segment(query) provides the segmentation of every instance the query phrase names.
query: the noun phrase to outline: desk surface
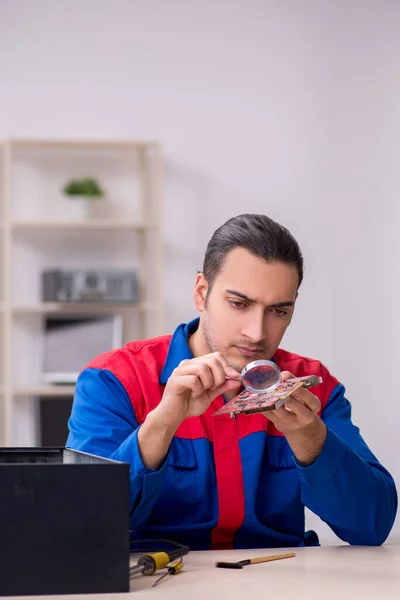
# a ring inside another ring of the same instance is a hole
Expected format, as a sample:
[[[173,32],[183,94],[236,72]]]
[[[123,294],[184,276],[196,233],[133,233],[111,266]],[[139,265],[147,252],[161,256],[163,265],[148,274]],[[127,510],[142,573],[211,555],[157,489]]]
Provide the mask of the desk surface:
[[[153,600],[157,598],[164,600],[204,600],[222,598],[224,594],[231,600],[249,600],[255,597],[303,600],[400,600],[400,545],[389,544],[381,547],[353,547],[345,545],[294,549],[296,557],[283,560],[247,566],[240,570],[215,568],[215,562],[220,561],[234,561],[259,556],[275,554],[292,550],[252,550],[193,552],[183,558],[185,567],[178,575],[166,577],[157,587],[153,588],[152,584],[159,575],[148,576],[138,575],[131,580],[131,594],[98,595],[99,600]],[[88,600],[94,596],[62,596],[61,599]],[[54,600],[55,596],[48,596],[49,600]]]

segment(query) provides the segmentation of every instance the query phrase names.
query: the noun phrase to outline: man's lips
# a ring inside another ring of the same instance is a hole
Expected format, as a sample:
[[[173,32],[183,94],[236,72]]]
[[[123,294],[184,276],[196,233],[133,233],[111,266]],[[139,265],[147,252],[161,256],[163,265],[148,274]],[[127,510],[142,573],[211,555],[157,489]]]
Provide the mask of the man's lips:
[[[257,355],[261,353],[262,351],[261,349],[247,348],[249,347],[241,346],[236,346],[236,347],[241,354],[248,357],[252,357]]]

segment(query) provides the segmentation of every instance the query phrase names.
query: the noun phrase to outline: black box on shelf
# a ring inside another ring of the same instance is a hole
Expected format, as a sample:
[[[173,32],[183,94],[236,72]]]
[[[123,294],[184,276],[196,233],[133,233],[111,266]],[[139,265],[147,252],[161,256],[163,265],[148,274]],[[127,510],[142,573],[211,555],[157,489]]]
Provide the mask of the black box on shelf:
[[[129,464],[109,460],[64,448],[0,448],[0,596],[11,596],[129,592],[130,513],[129,482]]]
[[[136,303],[138,299],[138,284],[136,271],[115,269],[111,270],[99,269],[76,269],[72,270],[54,269],[43,271],[42,276],[42,301],[47,302],[97,302],[120,303]]]

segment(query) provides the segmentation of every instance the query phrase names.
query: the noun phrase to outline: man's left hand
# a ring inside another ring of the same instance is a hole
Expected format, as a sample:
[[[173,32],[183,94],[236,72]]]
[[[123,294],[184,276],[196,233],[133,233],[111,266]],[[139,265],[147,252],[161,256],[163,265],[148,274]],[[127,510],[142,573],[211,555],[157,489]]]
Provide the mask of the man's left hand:
[[[277,430],[284,434],[297,460],[301,463],[307,465],[311,464],[319,455],[324,445],[327,433],[326,427],[317,414],[321,407],[319,399],[307,389],[301,388],[293,393],[288,400],[285,405],[277,409],[263,413],[275,426]],[[281,373],[282,382],[294,376],[289,372],[286,371]]]

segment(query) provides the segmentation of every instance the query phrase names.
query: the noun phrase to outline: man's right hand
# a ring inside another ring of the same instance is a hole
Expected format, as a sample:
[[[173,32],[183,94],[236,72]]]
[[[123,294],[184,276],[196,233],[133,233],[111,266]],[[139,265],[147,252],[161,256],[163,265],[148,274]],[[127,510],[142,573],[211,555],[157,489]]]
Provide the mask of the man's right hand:
[[[198,416],[204,413],[216,397],[229,391],[240,388],[239,373],[229,366],[221,353],[217,352],[181,362],[173,372],[166,385],[160,404],[148,415],[139,432],[138,437],[139,446],[143,462],[147,467],[155,469],[161,465],[167,453],[171,440],[182,421],[189,417]]]
[[[168,381],[161,401],[157,409],[160,416],[164,422],[177,428],[183,420],[189,417],[198,416],[204,413],[215,398],[222,394],[240,387],[239,373],[228,364],[220,351],[200,357],[182,361],[172,374]]]

